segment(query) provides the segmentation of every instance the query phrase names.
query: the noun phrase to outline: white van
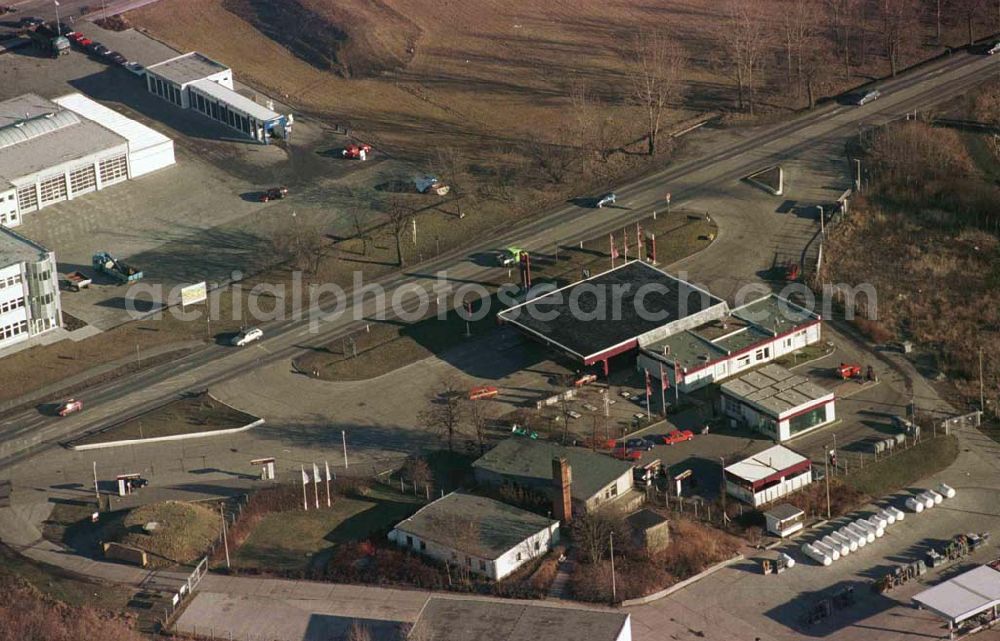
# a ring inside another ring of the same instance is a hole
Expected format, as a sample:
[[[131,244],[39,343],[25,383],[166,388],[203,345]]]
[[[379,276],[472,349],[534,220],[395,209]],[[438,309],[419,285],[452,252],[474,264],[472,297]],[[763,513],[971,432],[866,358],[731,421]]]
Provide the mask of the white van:
[[[232,339],[232,344],[235,346],[244,346],[252,342],[259,340],[263,337],[263,331],[259,328],[248,328],[243,330]]]

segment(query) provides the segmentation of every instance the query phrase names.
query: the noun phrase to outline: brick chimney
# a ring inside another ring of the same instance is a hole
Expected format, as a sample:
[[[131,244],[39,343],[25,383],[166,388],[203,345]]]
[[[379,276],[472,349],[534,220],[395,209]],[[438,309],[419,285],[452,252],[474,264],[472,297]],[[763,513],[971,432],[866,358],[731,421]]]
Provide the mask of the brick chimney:
[[[571,491],[572,477],[571,468],[567,460],[562,457],[552,457],[552,479],[554,488],[553,517],[564,524],[569,524],[572,519],[572,506]]]

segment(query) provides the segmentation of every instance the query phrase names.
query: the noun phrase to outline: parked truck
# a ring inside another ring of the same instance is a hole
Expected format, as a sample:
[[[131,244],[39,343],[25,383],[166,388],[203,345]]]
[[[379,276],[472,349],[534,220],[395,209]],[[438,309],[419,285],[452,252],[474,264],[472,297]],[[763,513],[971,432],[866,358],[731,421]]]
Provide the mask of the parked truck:
[[[54,58],[69,54],[71,46],[70,41],[57,30],[49,27],[43,24],[27,30],[27,33],[35,47],[42,51],[49,53]]]
[[[84,274],[78,271],[74,271],[66,274],[64,279],[66,288],[71,291],[79,291],[90,286],[92,281]]]
[[[121,283],[127,283],[137,281],[143,278],[143,272],[115,258],[107,252],[101,252],[94,255],[92,259],[93,266],[96,270],[109,276]]]

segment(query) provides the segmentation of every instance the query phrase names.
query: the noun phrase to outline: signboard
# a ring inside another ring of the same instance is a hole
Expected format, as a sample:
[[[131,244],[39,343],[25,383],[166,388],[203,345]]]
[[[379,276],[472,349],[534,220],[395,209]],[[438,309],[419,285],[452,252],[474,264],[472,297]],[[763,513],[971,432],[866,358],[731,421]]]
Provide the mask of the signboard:
[[[181,288],[181,303],[184,307],[207,300],[207,285],[205,281]]]
[[[680,473],[675,476],[674,479],[679,481],[684,480],[692,476],[692,469],[687,469]]]

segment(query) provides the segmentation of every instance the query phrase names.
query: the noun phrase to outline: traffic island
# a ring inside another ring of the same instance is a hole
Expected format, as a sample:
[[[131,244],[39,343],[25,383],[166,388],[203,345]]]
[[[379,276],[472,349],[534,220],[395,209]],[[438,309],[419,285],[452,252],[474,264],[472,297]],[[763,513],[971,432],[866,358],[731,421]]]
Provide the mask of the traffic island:
[[[784,176],[782,167],[778,164],[758,171],[745,177],[744,180],[750,184],[762,189],[768,193],[778,196],[783,195],[783,182]]]
[[[223,435],[241,432],[264,423],[263,419],[233,408],[219,401],[206,392],[188,395],[68,442],[66,446],[70,449],[81,451],[102,448]]]

